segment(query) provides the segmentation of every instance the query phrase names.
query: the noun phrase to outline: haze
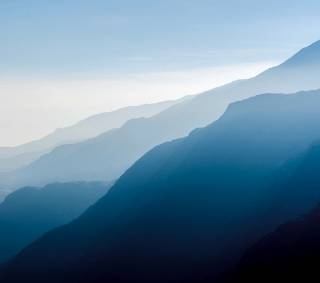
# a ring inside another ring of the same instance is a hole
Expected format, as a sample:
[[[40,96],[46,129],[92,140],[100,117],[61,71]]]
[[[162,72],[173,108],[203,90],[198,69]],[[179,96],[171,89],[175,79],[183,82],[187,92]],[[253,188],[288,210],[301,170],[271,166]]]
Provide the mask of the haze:
[[[177,98],[185,95],[197,93],[234,80],[253,76],[263,70],[282,61],[291,55],[298,49],[319,38],[318,28],[320,21],[318,14],[320,4],[316,1],[308,1],[308,6],[298,1],[258,1],[224,1],[160,1],[156,3],[143,0],[137,1],[58,1],[51,2],[35,0],[27,1],[14,1],[0,1],[0,34],[2,41],[0,48],[0,126],[2,131],[0,146],[12,146],[36,139],[58,128],[67,126],[90,115],[126,106]]]

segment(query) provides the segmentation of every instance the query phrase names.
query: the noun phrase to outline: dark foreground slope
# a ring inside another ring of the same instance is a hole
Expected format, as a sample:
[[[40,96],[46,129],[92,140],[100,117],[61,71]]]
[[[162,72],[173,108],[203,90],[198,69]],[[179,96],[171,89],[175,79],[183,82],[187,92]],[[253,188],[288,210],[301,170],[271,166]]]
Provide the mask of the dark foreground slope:
[[[18,253],[25,247],[48,231],[69,222],[77,217],[81,214],[91,205],[106,193],[110,185],[102,183],[59,183],[48,185],[43,188],[36,188],[28,187],[20,189],[13,193],[7,196],[4,202],[0,204],[0,229],[1,233],[0,240],[0,262],[4,262]]]
[[[182,282],[192,279],[198,282],[206,277],[208,268],[216,275],[234,263],[251,243],[296,213],[292,208],[279,210],[279,214],[274,214],[272,208],[280,202],[291,201],[274,186],[268,186],[269,177],[281,166],[304,151],[316,140],[320,139],[320,91],[287,95],[263,95],[231,105],[221,119],[206,128],[193,132],[189,137],[159,146],[147,154],[125,173],[107,195],[71,224],[56,229],[31,245],[5,266],[1,275],[4,282],[86,282]],[[314,195],[311,203],[320,200],[320,195]]]
[[[316,282],[319,275],[320,245],[320,209],[319,207],[309,214],[302,218],[283,225],[276,231],[257,244],[251,249],[243,260],[241,268],[236,276],[231,282],[246,282],[251,283],[256,282]]]
[[[250,248],[248,250],[236,266],[225,272],[217,282],[222,283],[259,282],[312,282],[318,275],[318,262],[320,258],[320,211],[319,206],[310,213],[305,216],[306,212],[318,204],[320,192],[320,176],[319,172],[320,164],[320,145],[316,144],[295,160],[289,162],[282,167],[278,172],[282,177],[282,182],[278,182],[279,192],[274,199],[274,204],[270,211],[274,215],[283,216],[283,212],[286,212],[284,219],[297,219],[282,225],[273,232],[269,233]],[[216,282],[208,275],[213,272],[209,269],[207,269],[208,277],[205,282]],[[283,178],[284,174],[287,178]]]
[[[294,222],[289,223],[280,227],[277,231],[254,248],[248,256],[248,265],[245,272],[251,272],[242,274],[246,278],[246,282],[258,282],[252,279],[264,278],[259,282],[275,282],[279,280],[286,282],[312,282],[318,278],[319,274],[320,246],[320,209],[318,208],[305,217]],[[255,264],[250,266],[250,262]]]
[[[305,216],[281,226],[274,232],[266,236],[249,250],[242,259],[235,270],[223,278],[222,282],[230,282],[235,283],[246,282],[250,283],[259,282],[317,282],[319,274],[320,246],[320,208],[318,207]],[[293,194],[297,204],[305,202],[306,196],[309,192],[313,192],[314,196],[314,200],[318,199],[320,188],[320,176],[319,172],[320,164],[320,146],[312,148],[305,160],[299,167],[287,189]],[[296,191],[301,191],[298,195]]]
[[[140,157],[155,146],[161,143],[185,136],[197,127],[203,127],[216,120],[226,109],[229,103],[260,94],[269,92],[284,93],[305,90],[320,89],[319,77],[320,73],[320,41],[316,43],[302,50],[286,62],[251,79],[239,81],[212,90],[182,102],[148,119],[139,119],[131,121],[119,129],[102,135],[86,142],[60,147],[26,167],[11,174],[0,178],[0,184],[3,188],[8,187],[14,188],[26,185],[42,185],[56,181],[101,180],[115,180]]]

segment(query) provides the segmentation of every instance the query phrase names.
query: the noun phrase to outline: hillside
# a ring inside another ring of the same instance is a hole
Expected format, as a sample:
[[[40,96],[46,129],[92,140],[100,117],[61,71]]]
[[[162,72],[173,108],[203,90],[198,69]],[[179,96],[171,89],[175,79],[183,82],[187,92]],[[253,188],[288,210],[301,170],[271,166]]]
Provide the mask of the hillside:
[[[320,88],[319,78],[320,68],[319,60],[320,56],[320,44],[318,42],[299,52],[283,64],[266,71],[254,78],[235,82],[212,90],[179,103],[156,115],[149,118],[132,120],[128,122],[122,127],[101,135],[88,141],[76,144],[59,147],[51,153],[44,156],[26,167],[1,177],[0,184],[3,188],[14,188],[26,185],[43,185],[57,181],[71,181],[112,180],[117,178],[145,153],[158,144],[188,135],[194,129],[206,126],[220,117],[226,109],[230,103],[260,94],[273,92],[284,93],[316,89]],[[311,55],[315,60],[309,60]],[[305,59],[305,64],[300,63]]]
[[[18,282],[22,279],[34,282],[165,282],[189,280],[193,278],[201,279],[210,267],[214,266],[214,276],[226,270],[236,262],[247,247],[259,238],[296,214],[308,210],[313,203],[320,200],[320,196],[306,199],[306,205],[296,207],[296,201],[282,191],[280,186],[274,186],[274,175],[280,167],[306,151],[312,143],[320,139],[320,115],[318,108],[320,101],[320,91],[284,95],[278,94],[263,95],[233,104],[218,121],[205,128],[193,132],[189,137],[156,147],[131,167],[112,188],[110,192],[73,223],[50,232],[31,245],[7,265],[3,277],[6,282]],[[271,208],[288,202],[292,205],[276,214]]]
[[[19,252],[25,247],[48,231],[69,222],[77,217],[106,193],[111,184],[97,183],[58,183],[48,185],[43,188],[24,187],[7,196],[3,203],[0,204],[0,228],[1,232],[0,243],[0,262],[4,262]]]

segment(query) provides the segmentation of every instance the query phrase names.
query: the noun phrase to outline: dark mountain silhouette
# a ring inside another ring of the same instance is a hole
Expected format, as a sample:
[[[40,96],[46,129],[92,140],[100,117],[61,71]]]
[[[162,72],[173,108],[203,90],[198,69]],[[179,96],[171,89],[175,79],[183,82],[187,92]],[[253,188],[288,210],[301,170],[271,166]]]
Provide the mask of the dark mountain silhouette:
[[[320,88],[319,76],[320,72],[320,64],[314,63],[319,61],[320,55],[320,43],[315,44],[303,50],[281,65],[266,71],[254,78],[235,82],[212,90],[199,95],[191,99],[181,102],[150,118],[134,120],[127,123],[121,128],[82,143],[60,147],[26,167],[11,174],[1,177],[0,184],[3,188],[22,186],[27,184],[40,185],[56,181],[97,180],[112,180],[117,178],[139,158],[150,149],[161,143],[185,136],[197,127],[203,127],[216,120],[226,109],[229,103],[267,92],[277,92],[286,93]],[[313,61],[308,58],[315,57]],[[305,64],[300,64],[305,59]]]
[[[99,135],[109,130],[120,127],[130,119],[146,117],[150,117],[170,107],[177,103],[190,98],[189,96],[182,99],[174,101],[167,101],[158,103],[122,108],[115,111],[97,114],[81,121],[71,126],[59,129],[52,133],[38,140],[14,147],[0,147],[0,171],[10,171],[26,165],[37,159],[44,154],[49,152],[54,148],[60,145],[76,143]]]
[[[269,185],[271,176],[289,160],[303,153],[316,140],[320,139],[320,91],[287,95],[275,94],[263,95],[237,103],[232,104],[219,120],[206,128],[194,131],[189,137],[164,144],[155,148],[134,164],[115,184],[109,193],[76,220],[47,234],[27,248],[15,258],[3,267],[2,280],[6,282],[60,282],[181,282],[193,279],[198,282],[205,278],[208,268],[213,268],[214,276],[234,264],[248,246],[263,235],[294,215],[295,211],[285,210],[279,215],[275,215],[272,208],[276,205],[279,211],[284,194],[275,187]],[[299,213],[303,210],[299,207]]]
[[[7,196],[4,202],[0,204],[0,229],[1,233],[0,242],[0,262],[4,262],[19,252],[25,247],[48,231],[54,228],[67,223],[74,219],[84,212],[87,208],[105,194],[110,186],[110,184],[98,183],[86,183],[59,183],[48,185],[43,188],[24,187]]]
[[[218,281],[209,276],[212,271],[212,266],[207,271],[208,277],[202,282],[232,283],[249,282],[276,282],[280,281],[289,282],[308,282],[315,276],[317,259],[320,255],[319,245],[320,235],[317,227],[320,220],[319,208],[318,204],[320,197],[320,177],[319,173],[320,157],[320,145],[316,144],[302,154],[297,158],[288,162],[273,174],[273,180],[268,187],[268,191],[273,190],[275,193],[272,199],[272,206],[269,207],[268,216],[260,220],[265,225],[270,225],[270,220],[279,223],[287,222],[263,238],[247,251],[236,267],[229,270],[222,274]],[[312,213],[302,217],[307,211],[316,206],[318,206]],[[288,223],[288,219],[298,219]]]
[[[235,269],[224,277],[220,282],[229,282],[235,283],[246,282],[250,283],[257,282],[313,282],[318,276],[318,264],[320,257],[320,207],[318,206],[312,212],[303,217],[280,226],[276,231],[266,236],[251,248],[247,252]],[[291,181],[287,183],[287,191],[288,195],[292,194],[291,199],[295,199],[294,206],[305,206],[307,200],[310,203],[312,196],[315,203],[319,200],[320,176],[319,172],[320,160],[320,145],[313,147],[306,156],[302,163],[298,166],[298,170],[293,175]],[[283,206],[287,207],[291,202],[288,202]]]
[[[247,254],[243,260],[237,274],[233,280],[228,282],[277,282],[281,280],[285,282],[312,282],[318,277],[319,273],[320,245],[320,209],[319,207],[306,216],[295,221],[283,225],[276,231],[254,246]]]

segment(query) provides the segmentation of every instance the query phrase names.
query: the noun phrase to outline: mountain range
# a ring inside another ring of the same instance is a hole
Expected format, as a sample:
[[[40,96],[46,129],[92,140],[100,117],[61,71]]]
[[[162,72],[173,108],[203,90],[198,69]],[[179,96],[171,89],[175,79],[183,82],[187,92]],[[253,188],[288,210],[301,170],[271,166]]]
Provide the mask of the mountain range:
[[[5,282],[59,282],[187,282],[200,282],[206,278],[209,269],[213,278],[232,267],[250,245],[282,223],[312,208],[320,199],[320,191],[314,189],[309,191],[302,186],[295,186],[294,194],[284,185],[300,167],[300,157],[308,156],[308,152],[320,138],[320,90],[287,95],[281,94],[266,94],[231,104],[221,118],[204,128],[193,131],[188,137],[169,142],[156,147],[141,158],[121,177],[106,195],[77,219],[48,233],[25,249],[16,257],[4,265],[0,278]]]
[[[317,275],[317,263],[319,256],[319,230],[320,177],[318,170],[320,162],[320,84],[318,79],[320,68],[320,40],[300,51],[285,62],[250,79],[237,81],[201,94],[176,101],[130,108],[95,116],[38,141],[21,147],[0,149],[0,158],[17,168],[23,158],[24,166],[1,174],[0,186],[7,191],[26,186],[8,195],[0,206],[0,281],[8,283],[33,282],[61,283],[102,282],[127,283],[139,282],[220,283],[296,281],[309,282]],[[33,153],[39,154],[32,160]]]
[[[1,233],[0,242],[0,262],[4,262],[18,253],[25,247],[44,234],[48,231],[59,226],[66,224],[82,214],[89,206],[93,204],[108,191],[111,184],[77,182],[79,183],[62,183],[50,184],[43,188],[26,187],[18,190],[7,196],[5,200],[0,205],[0,229]]]
[[[27,165],[41,156],[46,153],[48,153],[56,147],[60,145],[77,143],[97,136],[109,130],[120,127],[130,119],[146,117],[146,118],[154,115],[173,105],[182,101],[189,97],[186,97],[180,100],[163,102],[123,108],[115,111],[97,114],[68,127],[58,129],[54,132],[38,140],[14,147],[0,147],[0,172],[13,170]]]
[[[161,143],[186,136],[194,129],[206,126],[220,117],[230,103],[267,92],[286,93],[320,88],[319,76],[320,68],[319,60],[320,56],[320,40],[310,46],[303,49],[279,66],[270,69],[251,79],[238,81],[195,96],[174,105],[151,117],[131,120],[121,127],[102,134],[97,137],[79,143],[68,145],[63,145],[33,162],[25,167],[1,176],[0,183],[1,188],[14,188],[26,185],[43,185],[53,182],[60,181],[65,182],[82,180],[87,181],[98,180],[105,181],[117,179],[138,159],[155,146]]]

